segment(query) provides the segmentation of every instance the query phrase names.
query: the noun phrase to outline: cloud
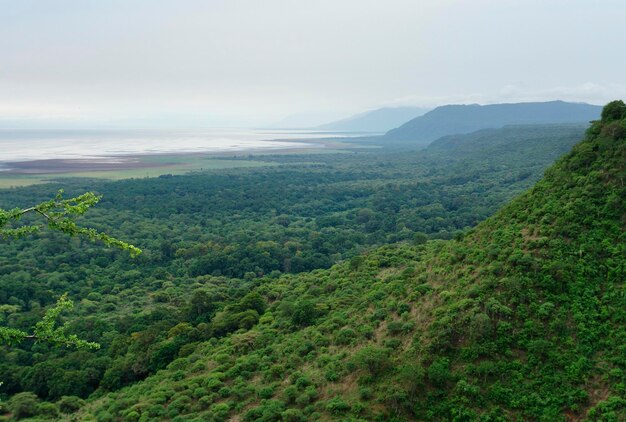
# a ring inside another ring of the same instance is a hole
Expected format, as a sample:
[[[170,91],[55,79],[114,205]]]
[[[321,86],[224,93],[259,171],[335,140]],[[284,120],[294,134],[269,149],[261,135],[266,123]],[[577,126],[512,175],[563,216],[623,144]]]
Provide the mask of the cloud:
[[[270,123],[296,113],[336,112],[348,115],[384,105],[416,105],[429,107],[449,103],[485,103],[560,99],[601,103],[626,94],[626,55],[617,53],[613,41],[626,39],[626,8],[623,0],[605,0],[600,7],[585,0],[439,1],[389,0],[320,0],[313,2],[278,0],[205,1],[136,0],[123,2],[58,0],[52,3],[23,0],[4,3],[0,19],[0,118],[55,119],[102,121],[154,118],[180,120],[179,115],[198,116],[198,121],[217,125]]]

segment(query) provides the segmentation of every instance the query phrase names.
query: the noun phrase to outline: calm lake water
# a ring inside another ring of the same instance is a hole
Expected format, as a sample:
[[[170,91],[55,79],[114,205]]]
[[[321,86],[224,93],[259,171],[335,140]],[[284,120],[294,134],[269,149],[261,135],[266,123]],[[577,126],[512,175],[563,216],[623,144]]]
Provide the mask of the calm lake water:
[[[214,129],[202,131],[162,131],[118,130],[70,131],[54,130],[50,131],[34,130],[0,130],[0,163],[46,159],[74,159],[95,158],[163,153],[226,152],[265,149],[279,149],[324,146],[313,142],[315,138],[359,135],[354,133],[320,132],[277,130],[247,130]],[[296,139],[307,139],[296,143]]]

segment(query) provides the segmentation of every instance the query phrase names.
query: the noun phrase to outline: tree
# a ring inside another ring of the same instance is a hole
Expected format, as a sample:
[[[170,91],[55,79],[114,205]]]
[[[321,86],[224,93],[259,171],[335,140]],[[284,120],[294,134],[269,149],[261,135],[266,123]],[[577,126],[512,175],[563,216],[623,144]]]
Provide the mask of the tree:
[[[391,364],[389,353],[389,349],[383,348],[376,346],[366,346],[355,353],[353,360],[358,367],[365,369],[373,376],[382,375]]]
[[[621,100],[617,100],[609,103],[604,107],[601,114],[601,118],[602,122],[609,122],[623,119],[626,115],[626,104]]]
[[[291,318],[293,324],[297,326],[304,326],[311,325],[318,316],[318,312],[316,308],[315,303],[310,300],[303,300],[296,303]]]
[[[34,416],[37,414],[37,408],[39,401],[38,397],[34,393],[30,392],[23,392],[15,395],[10,399],[8,403],[8,407],[12,414],[17,419]]]

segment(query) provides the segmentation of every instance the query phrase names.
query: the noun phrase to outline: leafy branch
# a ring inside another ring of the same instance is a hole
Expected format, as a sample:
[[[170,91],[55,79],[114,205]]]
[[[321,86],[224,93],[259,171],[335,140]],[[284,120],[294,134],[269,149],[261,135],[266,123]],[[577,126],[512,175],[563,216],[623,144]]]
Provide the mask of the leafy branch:
[[[37,342],[45,342],[56,346],[75,347],[78,349],[99,349],[100,345],[96,343],[80,339],[75,335],[65,333],[68,327],[68,323],[58,326],[56,323],[62,312],[73,308],[73,302],[64,294],[59,298],[54,307],[47,310],[42,320],[36,323],[32,335],[22,330],[12,328],[0,327],[0,343],[5,343],[11,345],[19,343],[27,339],[33,339]]]
[[[132,257],[136,257],[141,253],[141,249],[91,228],[80,227],[75,223],[73,218],[82,215],[90,208],[99,202],[101,198],[90,191],[74,198],[64,199],[62,189],[53,199],[28,208],[16,208],[9,210],[0,209],[0,237],[5,239],[12,238],[16,239],[39,231],[42,227],[41,225],[27,224],[16,227],[8,227],[11,222],[19,221],[26,214],[37,214],[45,219],[50,229],[57,230],[72,236],[81,236],[94,241],[100,241],[110,247],[115,247],[129,252]]]
[[[43,217],[50,229],[59,231],[72,236],[81,236],[94,241],[100,241],[110,247],[114,247],[129,252],[132,258],[137,256],[142,252],[139,248],[91,228],[79,227],[73,219],[84,214],[90,208],[98,203],[101,198],[90,191],[76,197],[64,199],[61,189],[53,199],[28,208],[16,208],[9,210],[0,209],[0,239],[18,239],[39,231],[43,226],[39,224],[15,224],[28,214],[35,214]],[[64,294],[57,302],[55,306],[48,310],[41,321],[36,324],[32,334],[18,329],[6,327],[0,327],[0,344],[16,344],[28,339],[33,339],[37,342],[45,342],[58,346],[75,347],[79,349],[98,349],[101,345],[80,339],[76,335],[66,334],[67,323],[60,326],[55,325],[62,312],[73,308],[73,302]]]

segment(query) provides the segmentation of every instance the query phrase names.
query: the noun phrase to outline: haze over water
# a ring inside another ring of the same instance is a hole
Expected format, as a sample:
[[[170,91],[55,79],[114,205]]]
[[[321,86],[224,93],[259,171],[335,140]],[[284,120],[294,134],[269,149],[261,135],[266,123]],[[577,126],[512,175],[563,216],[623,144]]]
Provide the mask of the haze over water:
[[[296,139],[309,139],[340,135],[336,133],[323,132],[265,130],[220,129],[181,131],[118,130],[69,131],[57,130],[0,130],[0,163],[49,159],[100,159],[110,157],[133,155],[187,153],[206,153],[268,149],[311,148],[324,146],[313,142],[297,142]]]

